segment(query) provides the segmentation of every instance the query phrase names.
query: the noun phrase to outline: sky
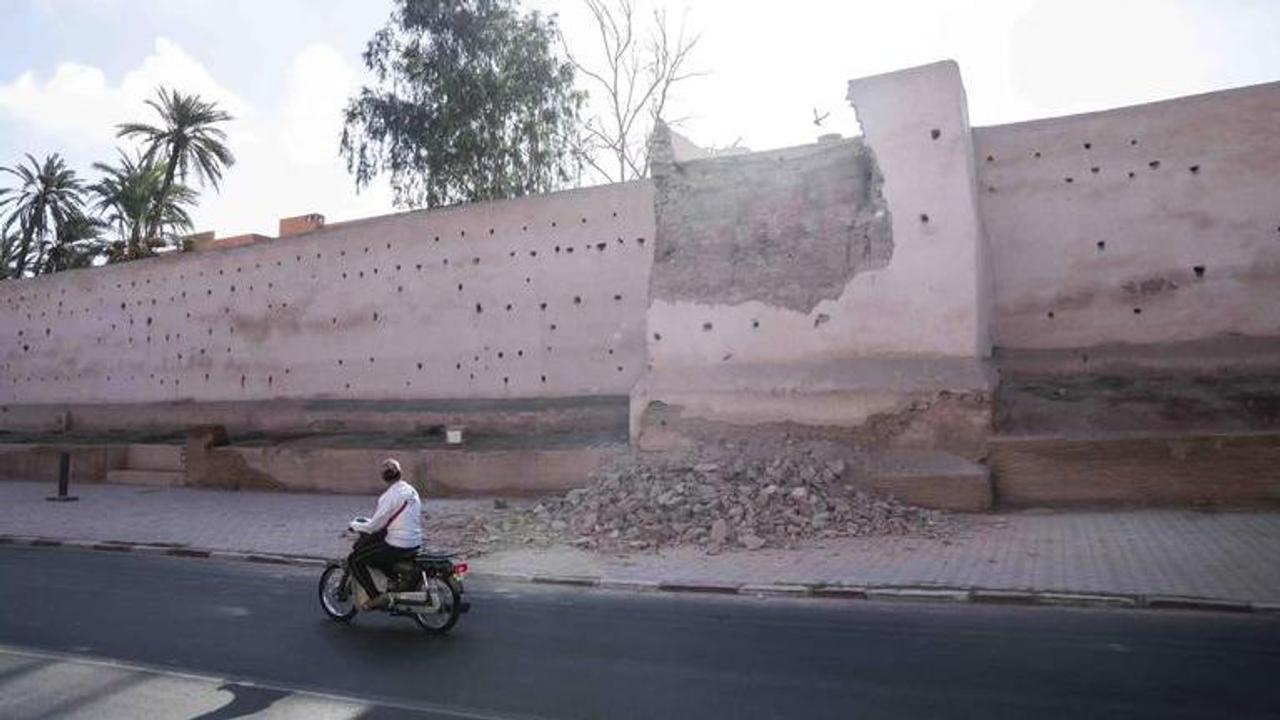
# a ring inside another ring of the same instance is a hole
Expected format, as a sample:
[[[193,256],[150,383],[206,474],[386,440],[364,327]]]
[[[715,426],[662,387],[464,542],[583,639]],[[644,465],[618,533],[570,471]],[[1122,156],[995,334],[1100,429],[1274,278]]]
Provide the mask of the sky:
[[[847,80],[949,58],[959,62],[975,127],[1086,112],[1280,79],[1280,0],[789,0],[785,3],[738,0],[668,0],[667,14],[700,38],[691,66],[702,74],[677,87],[671,113],[685,118],[680,131],[698,144],[723,147],[736,143],[757,150],[811,142],[823,132],[857,133],[856,117],[843,98]],[[358,193],[337,151],[343,104],[366,78],[360,54],[370,35],[387,21],[391,0],[0,0],[0,167],[58,151],[81,173],[93,178],[92,162],[115,160],[117,147],[129,147],[113,135],[117,122],[153,119],[143,102],[162,84],[213,99],[236,117],[226,128],[237,163],[225,173],[221,192],[206,188],[194,216],[197,230],[214,230],[223,237],[246,232],[275,234],[278,218],[318,211],[333,221],[391,212],[391,194],[383,181]],[[590,59],[598,41],[581,0],[524,0],[525,7],[556,14],[569,45]],[[814,113],[830,114],[819,129],[813,124]]]

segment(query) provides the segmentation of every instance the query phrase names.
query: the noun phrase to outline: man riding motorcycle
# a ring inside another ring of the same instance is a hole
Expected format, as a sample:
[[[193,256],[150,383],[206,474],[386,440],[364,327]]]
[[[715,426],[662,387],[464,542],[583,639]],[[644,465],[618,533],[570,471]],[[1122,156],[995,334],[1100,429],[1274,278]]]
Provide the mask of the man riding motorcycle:
[[[389,458],[381,463],[381,478],[390,486],[380,495],[374,515],[367,519],[359,518],[350,522],[350,528],[361,535],[348,559],[351,572],[364,589],[368,599],[359,609],[366,611],[386,607],[389,602],[388,595],[379,593],[368,568],[389,569],[397,560],[413,558],[422,544],[421,501],[417,490],[405,480],[399,462]]]

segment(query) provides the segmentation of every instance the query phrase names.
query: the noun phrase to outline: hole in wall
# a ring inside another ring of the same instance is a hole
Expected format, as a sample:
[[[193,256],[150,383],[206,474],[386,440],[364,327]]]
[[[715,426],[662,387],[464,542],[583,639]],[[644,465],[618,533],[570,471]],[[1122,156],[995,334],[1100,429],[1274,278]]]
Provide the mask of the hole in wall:
[[[924,213],[920,213],[920,222],[926,224],[930,222],[929,214]]]
[[[1188,169],[1190,173],[1195,174],[1199,174],[1200,170],[1200,165],[1191,165]]]
[[[1066,183],[1070,184],[1074,182],[1074,178],[1072,177],[1067,177],[1063,179]]]
[[[655,341],[661,341],[662,337],[660,333],[655,332],[654,334],[653,332],[653,337]]]
[[[713,324],[710,322],[704,322],[702,326],[702,331],[711,331],[713,328]]]
[[[1198,279],[1203,278],[1205,273],[1205,266],[1201,265],[1198,265],[1193,267],[1194,276]]]
[[[1106,247],[1106,241],[1097,241],[1096,245],[1098,252],[1104,251]]]
[[[1036,150],[1033,154],[1034,157],[1038,159],[1042,157],[1041,152],[1037,151]]]
[[[993,155],[988,155],[986,158],[986,162],[991,163],[995,162],[995,159]]]
[[[1094,174],[1098,174],[1100,171],[1100,167],[1096,166],[1094,166],[1090,168],[1090,172]]]
[[[1158,169],[1160,166],[1160,160],[1153,160],[1148,163],[1149,168],[1153,169]]]
[[[1129,179],[1133,179],[1136,177],[1136,173],[1132,171],[1127,172],[1127,176]]]
[[[936,140],[940,138],[941,134],[941,130],[937,128],[932,128],[930,132],[931,139]]]
[[[1083,143],[1083,145],[1084,149],[1088,150],[1092,148],[1092,143],[1087,141]]]
[[[1056,314],[1052,311],[1048,311],[1047,314],[1048,319],[1054,319],[1055,315]]]
[[[1134,307],[1133,310],[1133,314],[1138,315],[1142,313],[1142,309],[1139,307]]]

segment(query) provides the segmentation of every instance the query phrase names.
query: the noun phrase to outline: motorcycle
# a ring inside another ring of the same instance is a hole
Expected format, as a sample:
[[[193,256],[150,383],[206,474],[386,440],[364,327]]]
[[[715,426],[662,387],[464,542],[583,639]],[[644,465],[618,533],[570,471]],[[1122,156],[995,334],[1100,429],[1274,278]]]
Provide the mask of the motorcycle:
[[[446,634],[470,608],[470,603],[464,600],[462,580],[469,566],[455,554],[436,554],[420,552],[416,556],[398,561],[391,566],[389,574],[371,566],[370,573],[378,590],[388,596],[389,602],[376,610],[396,616],[411,617],[426,633]],[[319,578],[319,595],[321,607],[328,617],[338,622],[347,623],[355,617],[368,599],[367,593],[349,570],[347,559],[329,561]],[[344,537],[356,536],[355,543],[360,542],[360,535],[349,530],[343,533]]]

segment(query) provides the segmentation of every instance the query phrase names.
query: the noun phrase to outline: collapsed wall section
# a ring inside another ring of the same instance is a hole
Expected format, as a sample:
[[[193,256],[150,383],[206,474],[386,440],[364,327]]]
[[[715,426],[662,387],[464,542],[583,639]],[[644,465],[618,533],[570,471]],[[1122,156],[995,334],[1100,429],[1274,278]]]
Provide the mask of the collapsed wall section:
[[[632,435],[641,448],[659,449],[716,436],[779,438],[795,432],[828,438],[951,449],[978,458],[987,427],[991,379],[984,362],[989,350],[983,282],[984,246],[973,182],[972,150],[963,90],[955,63],[940,63],[850,82],[849,96],[864,126],[865,137],[763,153],[676,161],[659,141],[654,165],[657,237],[647,324],[650,370],[632,394]]]
[[[19,405],[306,400],[502,399],[626,395],[645,365],[644,327],[653,233],[652,185],[644,181],[514,200],[387,216],[333,225],[309,233],[221,251],[187,253],[0,284],[0,405]]]
[[[1051,350],[1114,344],[1167,344],[1280,334],[1280,82],[1090,114],[974,130],[983,222],[989,237],[994,268],[996,343],[1005,348]]]

